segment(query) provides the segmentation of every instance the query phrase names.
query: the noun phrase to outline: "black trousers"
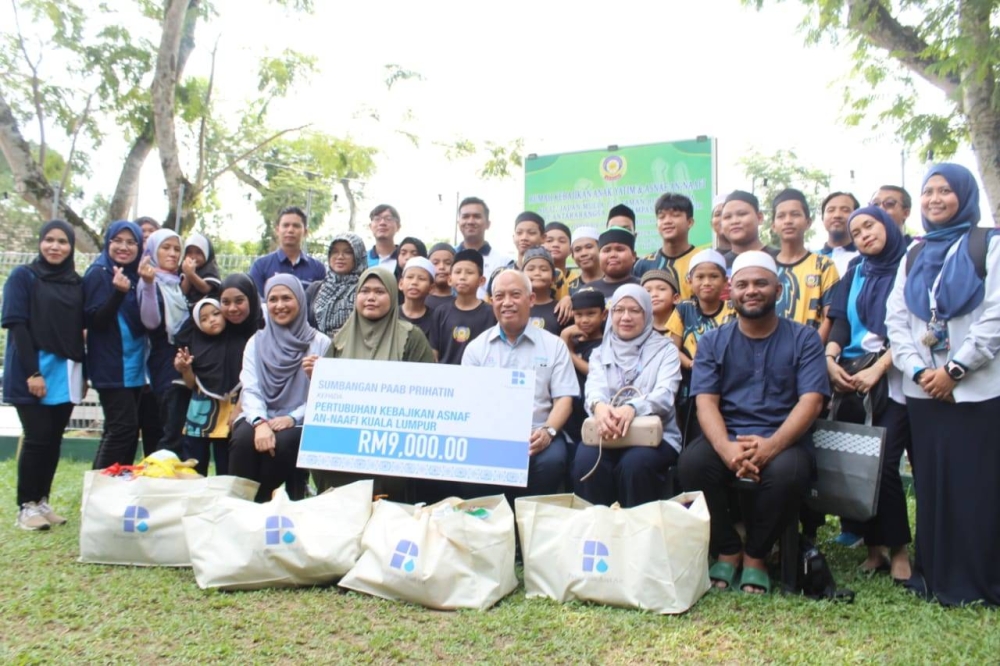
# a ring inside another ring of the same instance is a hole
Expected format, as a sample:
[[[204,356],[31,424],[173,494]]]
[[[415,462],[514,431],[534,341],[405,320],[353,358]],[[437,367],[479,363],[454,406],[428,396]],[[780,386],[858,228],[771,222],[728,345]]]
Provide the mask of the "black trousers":
[[[873,420],[873,425],[886,428],[886,443],[879,489],[878,513],[866,523],[844,519],[842,523],[845,530],[863,536],[866,544],[870,546],[886,546],[893,548],[910,543],[912,539],[909,524],[906,497],[899,469],[903,452],[911,447],[910,422],[906,407],[890,400],[885,411]]]
[[[746,531],[746,543],[744,547],[736,530],[729,509],[729,493],[737,477],[723,462],[709,441],[703,436],[693,441],[681,454],[679,460],[679,478],[684,491],[700,491],[704,493],[711,516],[711,533],[710,550],[713,555],[736,555],[743,551],[750,557],[762,559],[768,555],[788,524],[794,517],[814,471],[815,463],[813,455],[801,442],[791,446],[774,457],[761,472],[761,479],[755,492],[741,492],[740,497]]]
[[[17,502],[19,507],[27,502],[36,502],[49,496],[59,460],[62,440],[65,429],[69,422],[74,405],[70,402],[58,405],[17,405],[16,410],[23,429],[23,438],[18,463]]]
[[[155,394],[159,408],[160,424],[162,428],[162,435],[155,450],[167,449],[175,453],[179,458],[183,458],[183,433],[191,392],[186,386],[173,384],[163,392]]]
[[[594,466],[598,458],[598,447],[582,445],[578,448],[573,464],[572,475],[576,494],[594,504],[609,506],[615,502],[626,508],[661,499],[666,482],[666,471],[677,462],[679,453],[665,441],[657,447],[633,447],[618,449],[603,449],[597,469],[586,481],[580,481]]]
[[[302,499],[302,494],[298,480],[296,464],[302,430],[301,426],[275,432],[275,444],[274,455],[258,452],[254,445],[254,428],[242,418],[234,426],[229,453],[229,474],[259,482],[260,487],[254,501],[261,503],[269,501],[274,491],[284,483],[291,499]]]
[[[148,386],[143,389],[139,405],[139,426],[142,443],[143,455],[147,456],[157,450],[163,434],[159,412],[159,403],[151,390]]]
[[[183,441],[183,460],[194,459],[198,461],[195,470],[204,477],[208,475],[210,459],[214,457],[215,465],[215,471],[217,475],[227,475],[229,471],[229,440],[225,438],[209,438],[184,436]]]
[[[135,462],[138,440],[139,425],[138,418],[142,387],[134,388],[102,388],[97,390],[104,417],[104,427],[100,443],[93,466],[94,469],[103,469],[113,464],[131,465]]]

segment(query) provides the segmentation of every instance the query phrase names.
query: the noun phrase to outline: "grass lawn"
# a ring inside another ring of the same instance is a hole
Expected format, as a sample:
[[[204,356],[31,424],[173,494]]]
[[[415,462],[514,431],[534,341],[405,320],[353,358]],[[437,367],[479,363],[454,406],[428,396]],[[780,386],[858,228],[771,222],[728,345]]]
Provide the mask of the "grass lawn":
[[[13,527],[16,468],[13,460],[0,463],[0,483],[8,500],[1,516],[0,561],[4,562],[4,582],[0,590],[0,663],[274,663],[494,662],[499,663],[872,663],[1000,663],[1000,613],[979,608],[947,609],[915,599],[894,586],[886,575],[870,579],[854,571],[863,553],[824,543],[840,586],[855,589],[858,600],[851,606],[775,594],[762,598],[736,593],[710,593],[684,616],[659,616],[623,609],[526,599],[521,588],[488,612],[443,613],[329,588],[228,593],[199,590],[189,570],[96,566],[76,563],[80,500],[84,463],[61,463],[52,504],[71,519],[67,526],[33,534]],[[820,535],[827,541],[835,535],[832,522]]]

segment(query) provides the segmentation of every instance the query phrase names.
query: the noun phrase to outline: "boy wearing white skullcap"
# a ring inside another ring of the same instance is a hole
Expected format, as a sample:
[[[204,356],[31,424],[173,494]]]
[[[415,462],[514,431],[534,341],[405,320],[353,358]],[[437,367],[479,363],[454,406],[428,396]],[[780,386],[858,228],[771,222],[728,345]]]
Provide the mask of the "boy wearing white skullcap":
[[[571,296],[588,284],[603,277],[599,261],[599,239],[600,233],[597,228],[589,226],[582,226],[576,228],[573,232],[571,240],[571,250],[574,261],[579,269],[579,274],[569,282],[569,292]]]
[[[413,256],[408,259],[399,282],[400,292],[404,299],[400,312],[400,318],[411,323],[422,331],[429,339],[432,321],[433,308],[427,305],[426,300],[431,291],[436,275],[436,268],[430,260],[420,256]]]

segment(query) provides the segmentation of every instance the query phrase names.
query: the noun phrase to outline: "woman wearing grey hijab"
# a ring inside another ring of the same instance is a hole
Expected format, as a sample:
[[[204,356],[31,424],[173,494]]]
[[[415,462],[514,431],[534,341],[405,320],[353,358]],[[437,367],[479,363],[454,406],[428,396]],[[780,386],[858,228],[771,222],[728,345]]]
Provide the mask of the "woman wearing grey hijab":
[[[602,450],[600,457],[598,447],[578,446],[571,466],[575,493],[592,503],[606,505],[618,502],[624,507],[631,507],[659,499],[667,469],[677,463],[681,444],[681,436],[676,421],[674,404],[681,377],[678,347],[654,330],[651,296],[639,285],[622,285],[615,291],[608,308],[610,312],[601,346],[592,352],[585,389],[585,408],[598,422],[601,435],[606,441],[624,435],[636,416],[657,416],[663,423],[663,439],[658,447],[634,447]],[[614,396],[625,386],[635,387],[637,393],[615,403]]]
[[[265,303],[268,313],[265,328],[257,332],[246,344],[240,380],[244,388],[241,395],[242,413],[234,425],[230,449],[230,474],[260,482],[256,502],[267,502],[275,489],[285,483],[291,499],[302,499],[306,474],[296,471],[296,462],[309,388],[309,375],[316,358],[325,354],[331,343],[330,338],[310,326],[307,320],[306,296],[301,283],[293,275],[279,274],[268,280],[265,286]]]

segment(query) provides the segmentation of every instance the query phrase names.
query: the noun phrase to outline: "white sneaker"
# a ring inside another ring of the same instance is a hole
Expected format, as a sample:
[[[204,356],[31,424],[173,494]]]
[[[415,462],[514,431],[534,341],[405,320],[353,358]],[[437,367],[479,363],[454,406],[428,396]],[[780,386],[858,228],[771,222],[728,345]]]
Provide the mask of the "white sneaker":
[[[22,529],[33,531],[48,530],[51,526],[44,516],[39,506],[33,502],[27,502],[23,504],[16,521],[16,526]]]
[[[48,503],[48,497],[44,497],[36,504],[39,510],[47,522],[51,525],[62,525],[68,522],[67,519],[56,513]]]

